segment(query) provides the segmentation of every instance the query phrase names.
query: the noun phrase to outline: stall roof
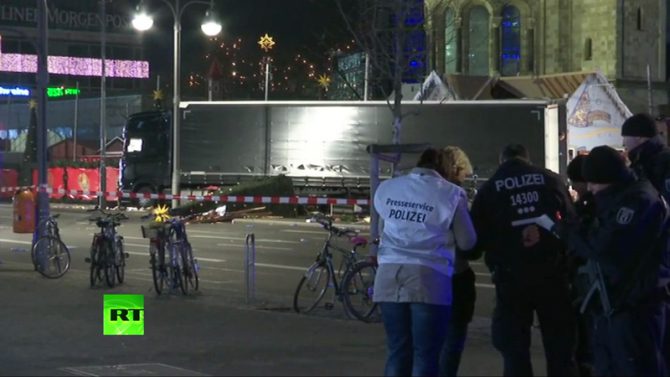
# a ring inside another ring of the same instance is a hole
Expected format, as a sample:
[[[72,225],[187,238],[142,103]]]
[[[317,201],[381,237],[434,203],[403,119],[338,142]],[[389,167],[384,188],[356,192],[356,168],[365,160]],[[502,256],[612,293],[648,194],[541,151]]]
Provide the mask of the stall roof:
[[[500,78],[496,84],[502,87],[519,98],[546,98],[555,99],[568,98],[576,91],[589,75],[595,74],[597,72],[572,72],[567,73],[537,76],[526,76],[504,77]]]
[[[497,79],[496,77],[484,76],[472,76],[455,74],[446,75],[446,81],[448,85],[454,92],[459,100],[490,100],[495,99],[492,94],[493,88]]]

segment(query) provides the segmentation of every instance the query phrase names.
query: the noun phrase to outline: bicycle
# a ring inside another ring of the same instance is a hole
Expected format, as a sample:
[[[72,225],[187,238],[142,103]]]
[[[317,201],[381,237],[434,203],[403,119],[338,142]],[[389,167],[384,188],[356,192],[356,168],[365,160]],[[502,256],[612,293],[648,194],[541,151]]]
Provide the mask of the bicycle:
[[[91,246],[91,256],[84,260],[90,264],[90,286],[94,287],[104,279],[108,287],[114,287],[116,283],[123,284],[125,276],[125,260],[130,256],[124,252],[123,241],[123,237],[117,233],[116,228],[121,224],[121,220],[127,220],[128,218],[124,213],[107,213],[102,210],[96,209],[103,215],[89,218],[91,222],[95,221],[96,225],[100,228],[100,232],[94,234]]]
[[[155,223],[150,226],[141,226],[143,238],[150,238],[150,264],[154,286],[157,294],[161,295],[167,285],[172,291],[179,287],[184,296],[190,291],[199,291],[199,279],[198,275],[199,267],[198,261],[194,258],[192,248],[187,236],[184,221],[177,218],[167,218],[164,223]],[[166,264],[166,248],[168,252],[168,260]]]
[[[367,239],[359,236],[356,230],[332,226],[332,219],[322,215],[318,215],[310,220],[318,223],[329,232],[321,251],[316,255],[316,260],[308,269],[299,282],[293,298],[293,309],[298,313],[309,313],[317,307],[326,294],[329,287],[333,286],[334,291],[333,300],[324,304],[325,310],[333,310],[335,298],[343,302],[345,314],[365,322],[372,322],[378,306],[372,301],[374,280],[377,266],[374,261],[362,258],[358,253],[358,248],[367,246]],[[347,237],[352,245],[351,250],[332,244],[333,237]],[[341,252],[343,257],[337,272],[334,268],[331,248]],[[342,276],[341,285],[338,281],[337,276]]]
[[[62,277],[69,269],[71,258],[69,250],[60,237],[58,225],[56,221],[60,214],[56,214],[43,219],[41,225],[40,229],[44,229],[44,233],[33,243],[31,250],[31,259],[36,271],[48,278],[54,279]],[[46,261],[44,267],[39,263]]]

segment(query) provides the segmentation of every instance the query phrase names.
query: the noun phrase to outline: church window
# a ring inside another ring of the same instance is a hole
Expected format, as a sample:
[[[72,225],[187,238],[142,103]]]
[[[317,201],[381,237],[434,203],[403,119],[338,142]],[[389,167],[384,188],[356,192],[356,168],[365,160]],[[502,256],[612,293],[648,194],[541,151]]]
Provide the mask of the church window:
[[[590,38],[586,38],[584,46],[584,60],[590,61],[591,59],[592,61],[592,39]]]
[[[501,57],[500,61],[501,65],[500,69],[503,76],[510,76],[517,75],[520,71],[521,49],[521,22],[519,9],[514,6],[507,5],[502,9],[501,32]]]
[[[489,73],[489,46],[490,30],[489,23],[490,19],[488,11],[484,6],[474,6],[469,13],[469,28],[468,51],[468,66],[469,74],[487,76]]]
[[[454,9],[450,8],[445,12],[445,73],[455,73],[457,69],[458,53],[458,45],[456,27],[455,23],[456,19]]]

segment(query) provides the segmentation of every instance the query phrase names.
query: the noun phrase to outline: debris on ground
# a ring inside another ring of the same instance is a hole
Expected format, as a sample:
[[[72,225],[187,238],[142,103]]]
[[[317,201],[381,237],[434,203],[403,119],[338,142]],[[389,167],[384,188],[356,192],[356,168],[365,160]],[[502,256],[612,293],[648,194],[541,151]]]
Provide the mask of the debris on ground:
[[[243,209],[234,211],[226,211],[224,205],[221,211],[221,207],[208,211],[204,213],[191,215],[186,218],[188,223],[205,223],[228,222],[238,218],[259,217],[266,217],[273,214],[264,207],[266,206]]]

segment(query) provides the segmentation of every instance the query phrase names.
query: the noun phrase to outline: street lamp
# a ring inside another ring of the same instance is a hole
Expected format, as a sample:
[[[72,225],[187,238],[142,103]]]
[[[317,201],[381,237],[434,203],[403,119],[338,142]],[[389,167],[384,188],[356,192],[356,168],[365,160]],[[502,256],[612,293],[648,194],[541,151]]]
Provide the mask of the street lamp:
[[[219,34],[223,26],[219,23],[215,13],[214,13],[213,9],[208,9],[206,12],[205,19],[201,25],[201,29],[205,35],[210,36],[214,36]]]
[[[213,8],[213,1],[195,0],[187,1],[182,4],[180,0],[160,0],[166,4],[172,13],[174,21],[174,37],[173,107],[172,117],[173,121],[172,156],[173,156],[172,167],[172,180],[171,191],[173,195],[179,195],[180,177],[180,154],[179,150],[180,122],[178,114],[179,110],[180,94],[180,68],[181,46],[181,24],[180,19],[187,7],[194,4],[203,4],[209,6],[206,16],[201,28],[204,33],[209,36],[214,36],[220,33],[222,28],[220,23],[216,20]],[[144,31],[150,29],[153,24],[153,20],[143,7],[143,1],[140,1],[135,15],[132,21],[133,27],[140,31]],[[178,204],[178,200],[173,198],[171,207],[175,208]]]

